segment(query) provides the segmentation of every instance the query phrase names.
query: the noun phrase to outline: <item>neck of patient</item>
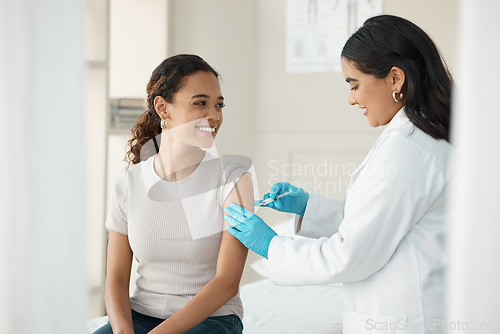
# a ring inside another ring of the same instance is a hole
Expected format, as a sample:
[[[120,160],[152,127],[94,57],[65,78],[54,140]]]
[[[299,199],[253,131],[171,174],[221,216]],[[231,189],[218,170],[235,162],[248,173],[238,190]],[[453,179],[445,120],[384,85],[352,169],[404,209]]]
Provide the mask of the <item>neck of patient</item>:
[[[156,173],[163,179],[170,182],[175,182],[183,180],[193,173],[205,156],[205,151],[197,147],[173,142],[162,142],[159,149],[159,153],[154,162]]]

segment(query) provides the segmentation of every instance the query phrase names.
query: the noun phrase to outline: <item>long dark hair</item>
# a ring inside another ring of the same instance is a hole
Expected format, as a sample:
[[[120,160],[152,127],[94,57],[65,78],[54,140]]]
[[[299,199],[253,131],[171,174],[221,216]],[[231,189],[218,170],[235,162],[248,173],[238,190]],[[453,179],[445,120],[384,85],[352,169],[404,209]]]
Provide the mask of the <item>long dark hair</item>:
[[[132,164],[136,164],[158,152],[160,138],[159,134],[161,133],[160,118],[154,108],[154,99],[158,96],[163,97],[168,103],[172,103],[175,94],[181,89],[186,77],[198,71],[205,71],[213,74],[219,79],[219,74],[207,63],[200,57],[196,55],[180,54],[166,59],[153,71],[149,82],[147,85],[147,103],[148,109],[137,119],[136,123],[131,130],[133,137],[128,142],[128,149],[124,160]],[[144,145],[152,139],[154,142],[154,148]]]
[[[430,37],[420,28],[408,20],[393,15],[383,15],[370,18],[348,39],[343,48],[341,56],[352,62],[361,72],[380,78],[386,77],[393,65],[400,68],[406,73],[406,80],[402,90],[405,97],[404,104],[406,114],[412,123],[417,127],[434,138],[449,140],[451,92],[452,78],[436,46]]]

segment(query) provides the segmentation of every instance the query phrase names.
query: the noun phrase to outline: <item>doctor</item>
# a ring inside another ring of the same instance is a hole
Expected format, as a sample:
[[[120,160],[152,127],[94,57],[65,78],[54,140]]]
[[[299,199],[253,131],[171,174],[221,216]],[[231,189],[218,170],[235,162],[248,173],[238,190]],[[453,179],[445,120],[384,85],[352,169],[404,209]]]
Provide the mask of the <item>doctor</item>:
[[[269,259],[271,278],[276,284],[291,285],[343,283],[344,305],[343,321],[344,333],[352,334],[369,333],[442,333],[446,325],[443,318],[443,285],[446,261],[444,242],[445,232],[447,186],[451,176],[448,157],[451,150],[449,139],[451,77],[433,41],[416,25],[399,17],[384,15],[369,19],[346,42],[341,55],[342,70],[346,81],[350,86],[349,103],[358,106],[373,127],[388,125],[359,168],[353,173],[345,201],[325,198],[285,183],[275,184],[264,198],[275,197],[289,190],[290,194],[268,205],[275,210],[297,214],[295,227],[298,234],[308,237],[296,240],[278,235],[256,215],[234,204],[226,210],[225,220],[233,227],[227,227],[228,231],[253,251]]]

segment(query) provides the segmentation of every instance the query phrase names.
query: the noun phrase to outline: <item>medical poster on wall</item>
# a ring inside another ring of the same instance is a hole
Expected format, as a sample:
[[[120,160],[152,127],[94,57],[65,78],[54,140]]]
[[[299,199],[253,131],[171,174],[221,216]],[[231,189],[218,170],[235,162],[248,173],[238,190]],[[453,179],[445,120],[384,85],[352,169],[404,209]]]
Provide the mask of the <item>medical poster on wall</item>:
[[[340,53],[347,38],[361,26],[366,19],[373,16],[382,14],[383,0],[287,0],[286,7],[286,68],[288,73],[326,72],[340,72]]]

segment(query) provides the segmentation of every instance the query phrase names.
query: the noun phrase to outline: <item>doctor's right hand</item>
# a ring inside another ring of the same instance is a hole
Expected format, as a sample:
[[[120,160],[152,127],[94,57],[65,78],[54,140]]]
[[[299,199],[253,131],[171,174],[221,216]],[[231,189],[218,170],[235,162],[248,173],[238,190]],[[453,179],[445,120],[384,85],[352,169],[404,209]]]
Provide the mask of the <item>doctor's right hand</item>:
[[[274,198],[286,192],[290,192],[290,195],[285,196],[280,198],[273,202],[264,207],[269,207],[278,211],[285,212],[294,213],[303,216],[306,208],[309,197],[308,192],[301,188],[296,187],[286,182],[280,182],[273,185],[268,193],[264,195],[264,199],[270,198]],[[254,205],[259,205],[260,201],[256,201]]]

